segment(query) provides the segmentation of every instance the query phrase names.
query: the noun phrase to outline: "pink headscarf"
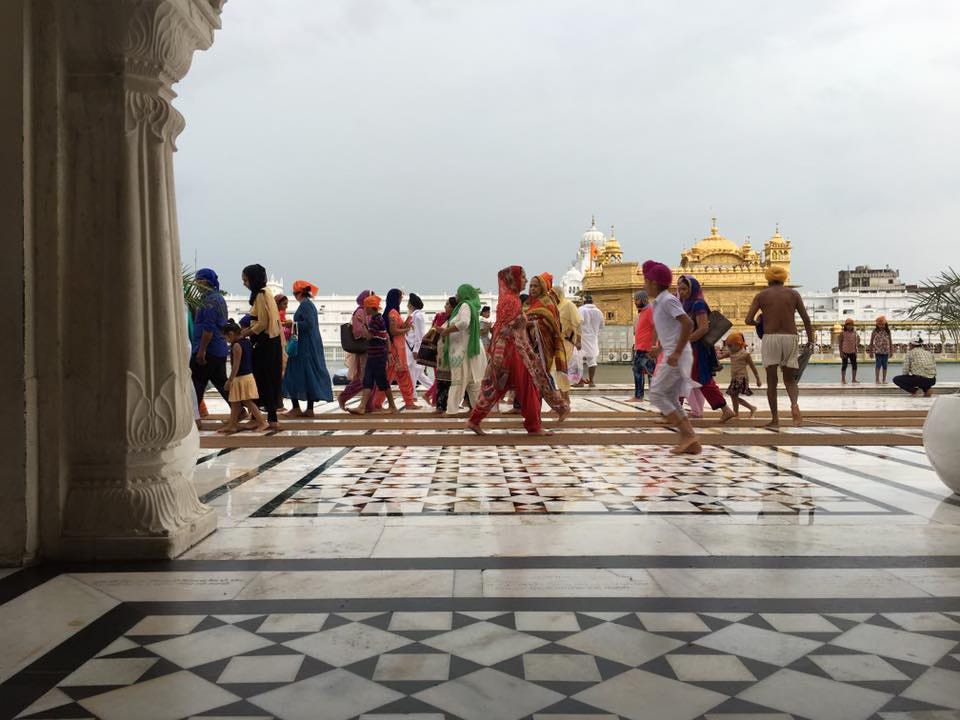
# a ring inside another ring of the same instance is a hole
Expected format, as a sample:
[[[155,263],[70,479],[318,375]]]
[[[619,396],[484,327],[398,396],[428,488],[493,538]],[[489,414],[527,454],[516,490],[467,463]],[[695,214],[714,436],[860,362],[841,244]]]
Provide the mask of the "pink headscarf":
[[[642,271],[645,278],[665,287],[669,287],[672,283],[672,272],[669,267],[662,263],[651,260],[648,260],[642,264]]]

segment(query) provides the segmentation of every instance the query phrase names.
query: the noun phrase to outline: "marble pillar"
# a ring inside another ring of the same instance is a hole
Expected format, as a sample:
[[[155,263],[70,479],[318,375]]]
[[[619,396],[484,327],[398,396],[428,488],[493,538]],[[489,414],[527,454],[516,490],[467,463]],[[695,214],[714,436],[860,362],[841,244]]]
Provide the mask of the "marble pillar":
[[[83,559],[175,557],[215,529],[215,514],[199,501],[190,479],[199,449],[193,415],[173,173],[173,151],[185,121],[173,106],[173,85],[187,73],[194,51],[211,46],[224,0],[34,0],[34,133],[36,260],[34,310],[27,318],[37,332],[40,512],[45,516],[41,555]]]

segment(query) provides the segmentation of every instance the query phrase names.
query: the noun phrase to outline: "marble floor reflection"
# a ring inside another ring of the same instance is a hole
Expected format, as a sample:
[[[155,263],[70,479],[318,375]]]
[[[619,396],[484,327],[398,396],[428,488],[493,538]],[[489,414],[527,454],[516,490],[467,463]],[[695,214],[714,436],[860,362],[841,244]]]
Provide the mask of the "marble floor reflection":
[[[199,495],[219,513],[219,530],[175,562],[48,565],[0,573],[0,718],[257,718],[347,720],[747,720],[940,720],[960,718],[960,501],[939,482],[920,446],[710,446],[700,458],[676,459],[665,448],[609,445],[534,447],[405,447],[400,436],[395,447],[235,449],[200,453],[194,480]],[[808,397],[810,408],[898,410],[928,407],[922,399],[861,394]],[[575,398],[580,409],[624,411],[623,394],[607,393]]]

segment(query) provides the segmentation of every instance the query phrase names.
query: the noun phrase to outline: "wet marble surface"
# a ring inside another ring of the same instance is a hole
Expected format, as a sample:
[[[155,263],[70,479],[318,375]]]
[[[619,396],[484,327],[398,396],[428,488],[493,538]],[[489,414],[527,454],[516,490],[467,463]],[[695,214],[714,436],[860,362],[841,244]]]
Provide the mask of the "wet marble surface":
[[[960,504],[935,477],[920,447],[710,447],[701,458],[678,460],[659,448],[617,446],[454,448],[406,448],[400,435],[396,448],[249,449],[201,452],[194,481],[199,494],[218,512],[219,531],[172,564],[143,566],[111,563],[9,574],[0,570],[0,629],[6,648],[0,663],[0,715],[45,718],[316,718],[382,720],[698,718],[730,720],[956,718],[960,704]],[[859,394],[804,397],[804,407],[815,409],[924,409],[928,400]],[[610,393],[575,397],[575,410],[647,412]]]

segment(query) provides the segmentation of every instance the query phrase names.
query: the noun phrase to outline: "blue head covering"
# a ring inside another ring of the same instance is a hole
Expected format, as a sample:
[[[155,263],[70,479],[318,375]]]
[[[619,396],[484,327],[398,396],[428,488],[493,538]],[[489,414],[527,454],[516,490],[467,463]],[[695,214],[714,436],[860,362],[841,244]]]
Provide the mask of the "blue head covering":
[[[252,323],[252,315],[246,314],[241,318],[239,322],[239,326],[244,329],[249,327]]]
[[[689,315],[697,315],[703,313],[709,313],[709,307],[705,300],[701,285],[697,279],[691,275],[682,275],[680,280],[688,282],[690,289],[690,295],[683,303],[683,309]]]
[[[391,310],[395,310],[400,311],[400,305],[403,293],[400,289],[394,288],[388,292],[383,313],[384,318],[387,318],[386,322],[389,323],[389,314]]]
[[[216,272],[209,268],[201,268],[195,272],[195,279],[204,283],[213,290],[218,291],[220,290],[220,286],[218,276]]]

